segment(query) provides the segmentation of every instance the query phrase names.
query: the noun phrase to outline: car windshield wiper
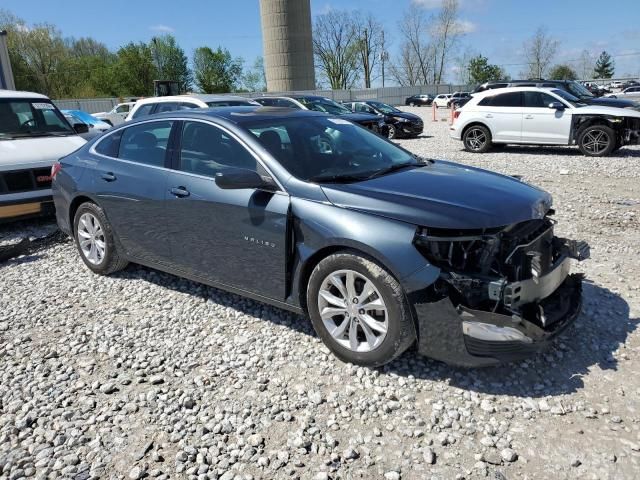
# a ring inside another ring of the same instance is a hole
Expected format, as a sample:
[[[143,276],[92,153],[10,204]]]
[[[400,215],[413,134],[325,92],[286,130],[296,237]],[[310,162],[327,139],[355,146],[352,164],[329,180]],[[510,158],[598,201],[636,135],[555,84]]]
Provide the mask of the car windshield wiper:
[[[383,169],[377,171],[372,174],[366,178],[367,180],[379,177],[399,170],[411,167],[415,167],[424,166],[425,164],[421,162],[404,162],[406,163],[395,164]]]

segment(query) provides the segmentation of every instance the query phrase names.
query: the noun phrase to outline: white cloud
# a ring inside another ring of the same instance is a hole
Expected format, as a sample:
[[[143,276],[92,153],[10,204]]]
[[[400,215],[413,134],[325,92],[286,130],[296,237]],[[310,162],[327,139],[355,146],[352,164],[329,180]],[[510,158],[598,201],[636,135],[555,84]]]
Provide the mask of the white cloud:
[[[442,0],[412,0],[412,3],[420,7],[427,9],[435,9],[440,8],[442,4]]]
[[[474,32],[477,30],[477,25],[474,23],[470,21],[466,20],[459,20],[456,25],[458,32],[462,34],[466,34]]]
[[[424,9],[428,10],[432,10],[441,8],[444,0],[411,0],[412,4]],[[485,7],[488,0],[459,0],[460,8],[467,9],[472,9],[476,10],[481,9]]]
[[[172,33],[175,31],[172,27],[165,25],[161,24],[157,24],[149,27],[150,30],[161,33]]]

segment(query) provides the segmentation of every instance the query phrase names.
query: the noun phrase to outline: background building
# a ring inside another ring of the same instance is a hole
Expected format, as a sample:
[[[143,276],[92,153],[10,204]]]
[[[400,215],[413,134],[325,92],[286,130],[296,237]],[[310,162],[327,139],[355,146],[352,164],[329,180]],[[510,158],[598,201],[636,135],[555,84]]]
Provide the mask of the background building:
[[[310,0],[260,0],[260,5],[265,69],[268,91],[310,90],[315,88],[314,64],[312,38]]]

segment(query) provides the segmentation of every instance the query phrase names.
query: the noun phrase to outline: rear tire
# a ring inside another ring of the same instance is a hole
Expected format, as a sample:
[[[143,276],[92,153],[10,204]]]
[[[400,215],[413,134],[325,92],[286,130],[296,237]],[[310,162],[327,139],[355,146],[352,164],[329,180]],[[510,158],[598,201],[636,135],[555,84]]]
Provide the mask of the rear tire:
[[[377,367],[392,361],[413,344],[416,334],[411,311],[402,287],[390,273],[374,261],[355,252],[346,251],[331,255],[320,261],[311,274],[307,289],[307,308],[315,331],[329,349],[342,361],[369,367]]]
[[[584,155],[594,157],[602,157],[610,154],[615,148],[617,142],[615,132],[609,127],[605,125],[593,125],[583,129],[578,138],[578,146],[580,150]]]
[[[486,153],[492,146],[492,139],[491,134],[488,128],[482,125],[473,125],[464,132],[462,140],[466,151],[474,153]]]
[[[74,239],[82,260],[89,269],[98,274],[107,275],[123,269],[128,265],[128,261],[119,253],[115,242],[112,229],[101,207],[92,202],[85,202],[79,206],[74,217]]]
[[[393,139],[397,137],[397,131],[394,125],[388,124],[387,127],[387,136],[389,139]]]

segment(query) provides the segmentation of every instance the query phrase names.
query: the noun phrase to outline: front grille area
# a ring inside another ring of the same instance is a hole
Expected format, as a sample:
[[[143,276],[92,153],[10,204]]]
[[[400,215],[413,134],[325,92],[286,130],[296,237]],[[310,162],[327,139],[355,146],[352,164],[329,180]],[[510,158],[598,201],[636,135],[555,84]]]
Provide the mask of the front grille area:
[[[22,192],[47,189],[51,188],[51,169],[47,167],[44,168],[28,169],[4,172],[0,172],[0,194],[18,193]]]

